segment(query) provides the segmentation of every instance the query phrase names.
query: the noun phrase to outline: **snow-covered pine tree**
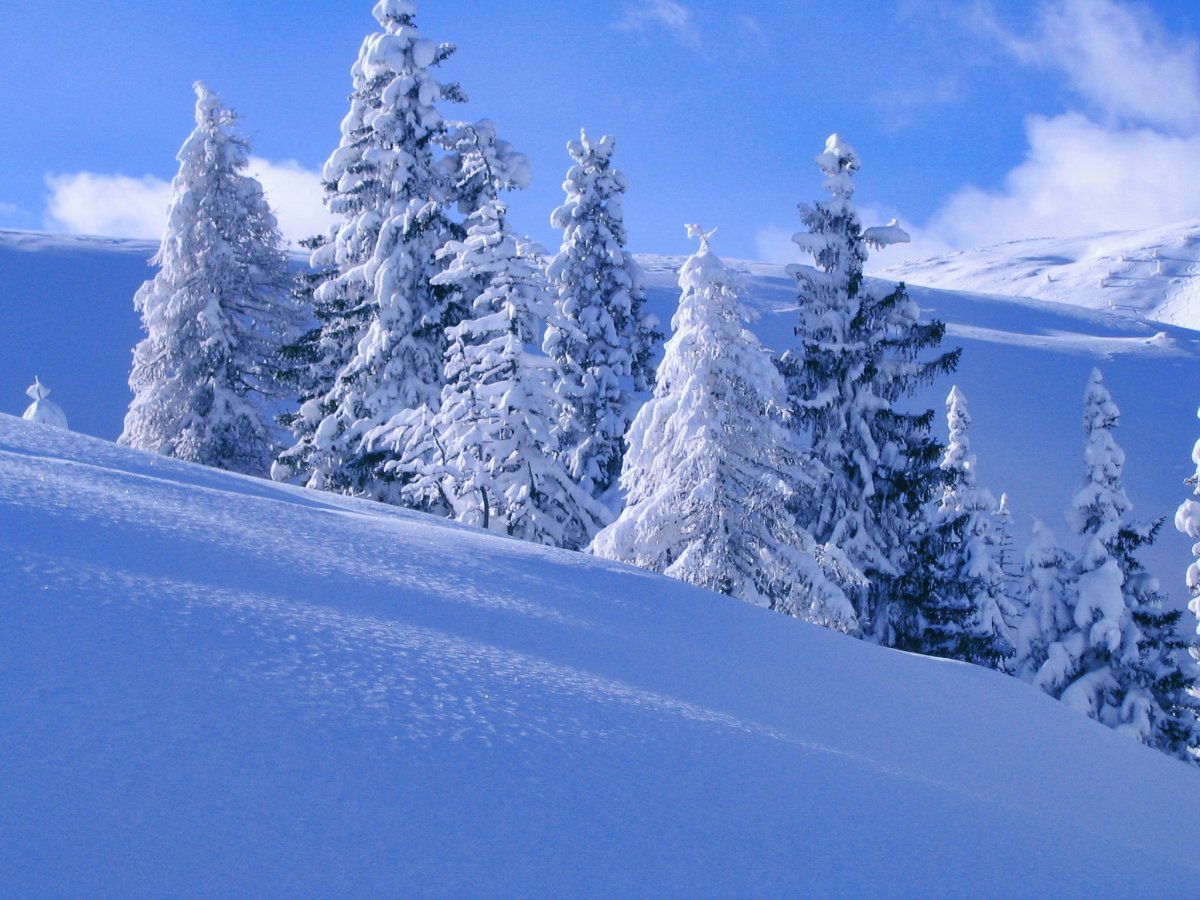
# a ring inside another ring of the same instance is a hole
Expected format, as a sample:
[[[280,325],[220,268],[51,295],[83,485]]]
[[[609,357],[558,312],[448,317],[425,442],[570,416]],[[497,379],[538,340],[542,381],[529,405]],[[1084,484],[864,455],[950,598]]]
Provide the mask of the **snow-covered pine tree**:
[[[652,397],[638,412],[631,428],[620,482],[628,501],[619,519],[595,537],[591,550],[598,556],[622,561],[848,632],[858,630],[852,607],[824,569],[834,564],[796,522],[792,500],[803,477],[792,444],[792,436],[778,420],[784,404],[784,384],[769,354],[743,325],[735,275],[709,250],[709,235],[690,225],[689,233],[701,239],[700,250],[686,261],[679,274],[681,296]]]
[[[1174,521],[1176,529],[1194,541],[1192,552],[1197,559],[1186,570],[1186,582],[1191,598],[1189,609],[1196,618],[1200,621],[1200,439],[1193,445],[1192,460],[1196,467],[1195,472],[1184,482],[1193,489],[1193,497],[1184,501],[1177,510]],[[1193,658],[1200,660],[1200,647],[1193,645],[1191,652]]]
[[[444,270],[430,280],[441,298],[441,319],[449,330],[471,316],[475,301],[488,287],[492,274],[504,270],[514,244],[506,239],[509,233],[503,213],[495,206],[501,191],[527,187],[531,177],[527,157],[496,137],[494,124],[486,119],[475,123],[449,123],[445,141],[452,152],[440,162],[446,177],[447,196],[455,197],[459,212],[467,219],[462,234],[463,239],[473,226],[484,230],[471,241],[450,240],[437,253],[438,264],[454,270],[451,276]],[[454,379],[445,370],[451,363],[448,354],[443,359],[442,388],[436,402],[403,409],[366,435],[367,443],[388,458],[382,469],[386,477],[399,485],[400,502],[440,515],[455,515],[444,499],[444,492],[407,484],[418,468],[426,471],[434,455],[443,456],[446,448],[438,449],[431,429],[443,395]],[[454,342],[448,329],[446,355]],[[545,276],[538,274],[538,284],[545,286]],[[504,239],[494,231],[497,225],[503,230]]]
[[[553,362],[533,351],[540,322],[548,311],[548,290],[539,260],[525,254],[506,224],[504,204],[492,198],[472,215],[465,241],[448,245],[456,254],[439,282],[462,287],[473,298],[465,319],[448,330],[450,342],[445,361],[446,380],[438,410],[431,414],[398,465],[408,472],[403,494],[408,505],[438,511],[463,521],[537,543],[580,549],[609,518],[607,511],[576,484],[554,453]]]
[[[946,478],[942,496],[931,515],[929,545],[935,565],[925,568],[926,590],[914,598],[919,625],[914,634],[919,642],[908,649],[1003,669],[1011,653],[1010,634],[1017,615],[1004,594],[1005,578],[999,563],[998,537],[993,520],[995,501],[989,492],[976,486],[976,459],[969,445],[970,417],[965,396],[955,385],[947,398],[949,440],[940,466]]]
[[[1064,550],[1044,523],[1035,519],[1031,540],[1026,550],[1025,557],[1021,612],[1014,638],[1013,675],[1047,690],[1049,686],[1038,681],[1052,649],[1059,658],[1065,652],[1060,643],[1073,626],[1075,591],[1074,559]],[[1053,665],[1045,668],[1044,678],[1054,669]]]
[[[480,205],[470,214],[465,240],[447,244],[448,269],[433,281],[449,288],[448,302],[464,309],[462,321],[448,329],[449,346],[445,358],[445,382],[437,409],[423,411],[419,427],[407,428],[406,453],[393,467],[405,474],[403,493],[406,503],[535,542],[579,550],[608,519],[607,511],[575,483],[555,452],[554,364],[531,348],[549,311],[549,287],[536,254],[510,232],[498,191],[526,183],[526,159],[496,139],[490,122],[460,128],[458,143],[458,192],[461,197],[473,196]]]
[[[565,201],[552,215],[551,223],[564,231],[562,247],[547,269],[556,292],[555,313],[548,326],[543,347],[560,369],[559,440],[572,475],[592,496],[601,497],[614,485],[620,472],[624,436],[632,416],[631,392],[647,390],[652,380],[651,362],[661,336],[653,319],[644,312],[643,276],[628,250],[620,198],[628,186],[623,174],[612,165],[614,143],[610,135],[593,142],[585,132],[566,146],[574,162],[564,181]]]
[[[853,176],[860,166],[857,155],[845,141],[833,134],[817,159],[831,199],[800,208],[809,231],[795,236],[796,244],[815,257],[816,267],[794,266],[788,270],[798,281],[800,306],[799,350],[785,354],[779,365],[788,380],[789,401],[797,424],[811,437],[810,464],[823,474],[805,498],[804,521],[819,544],[839,547],[858,574],[843,585],[853,603],[861,626],[870,637],[885,644],[911,646],[923,640],[916,605],[924,588],[921,573],[929,566],[925,510],[929,501],[941,494],[940,443],[930,435],[933,410],[910,414],[897,405],[921,386],[956,367],[958,350],[923,361],[922,354],[937,347],[945,331],[941,322],[920,322],[919,310],[900,283],[889,291],[864,283],[863,273],[868,241],[853,205]],[[891,243],[900,236],[885,228],[876,243]]]
[[[366,37],[352,71],[353,89],[349,113],[342,123],[342,139],[323,169],[327,206],[340,221],[313,251],[312,268],[325,276],[313,292],[314,314],[321,326],[304,351],[313,362],[313,372],[297,414],[290,419],[296,443],[281,455],[271,474],[279,480],[299,480],[307,486],[390,501],[399,500],[399,488],[385,472],[388,454],[371,442],[370,437],[402,411],[436,406],[440,392],[446,327],[455,323],[443,289],[431,283],[443,267],[437,256],[444,243],[460,234],[449,220],[445,172],[435,154],[449,130],[435,104],[464,99],[457,85],[439,83],[430,72],[453,52],[452,45],[436,45],[418,36],[413,0],[379,0],[373,11],[383,30]]]
[[[129,382],[134,394],[119,441],[132,447],[239,472],[265,476],[278,446],[271,418],[279,391],[277,374],[282,366],[281,346],[294,338],[302,320],[290,296],[292,284],[276,223],[256,179],[243,173],[248,164],[249,143],[235,131],[236,116],[209,88],[197,82],[194,130],[181,147],[166,231],[154,261],[160,271],[141,287],[134,298],[147,336],[136,346]]]
[[[1137,549],[1153,542],[1161,522],[1148,526],[1130,520],[1131,505],[1121,483],[1124,455],[1112,436],[1120,415],[1098,371],[1093,370],[1085,395],[1086,479],[1068,511],[1069,522],[1083,540],[1083,551],[1075,566],[1076,590],[1072,629],[1051,647],[1035,682],[1070,706],[1146,744],[1185,759],[1195,759],[1190,750],[1200,747],[1199,702],[1192,692],[1197,684],[1196,668],[1176,630],[1181,612],[1167,610],[1156,579],[1146,572],[1135,556]]]
[[[50,390],[41,383],[36,375],[35,382],[27,390],[25,394],[34,401],[25,410],[21,418],[25,420],[69,431],[65,413],[55,401],[49,400]]]
[[[1016,555],[1013,531],[1013,519],[1007,493],[1002,493],[995,512],[995,518],[997,538],[998,560],[1005,581],[1004,592],[1014,609],[1020,609],[1022,605],[1021,596],[1021,583],[1023,576],[1022,560]]]

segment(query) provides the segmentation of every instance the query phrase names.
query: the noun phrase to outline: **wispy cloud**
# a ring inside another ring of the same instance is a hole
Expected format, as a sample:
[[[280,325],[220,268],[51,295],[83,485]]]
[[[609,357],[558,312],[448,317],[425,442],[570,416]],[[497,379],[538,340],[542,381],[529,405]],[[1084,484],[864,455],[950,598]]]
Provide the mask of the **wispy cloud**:
[[[51,192],[47,205],[47,226],[53,230],[113,237],[156,238],[161,236],[165,224],[170,195],[170,183],[152,176],[133,178],[128,176],[80,172],[48,175],[44,181]]]
[[[770,44],[768,33],[759,20],[751,15],[739,15],[737,19],[737,23],[744,39],[752,46],[760,52],[769,49]]]
[[[1171,33],[1150,7],[1109,0],[1061,0],[1041,6],[1036,28],[1031,35],[1017,35],[1000,24],[990,6],[978,6],[974,21],[979,31],[988,36],[1025,65],[1058,70],[1065,75],[1071,88],[1091,107],[1090,111],[1124,123],[1193,132],[1200,129],[1200,45],[1195,38]]]
[[[1024,66],[1058,72],[1077,98],[1076,108],[1049,115],[1030,115],[1025,124],[1027,147],[1023,159],[993,188],[966,186],[952,193],[924,225],[908,228],[915,235],[912,247],[896,247],[879,265],[928,256],[931,248],[963,249],[1029,237],[1078,235],[1102,231],[1152,227],[1198,217],[1200,209],[1200,48],[1194,35],[1172,35],[1151,8],[1112,0],[1057,0],[1041,5],[1032,33],[1019,35],[1000,24],[989,7],[981,6],[971,26]]]
[[[170,183],[154,176],[135,178],[119,174],[81,172],[48,175],[45,182],[49,190],[45,223],[48,228],[79,234],[155,239],[160,238],[165,227],[171,194]],[[320,175],[292,161],[275,162],[252,156],[248,171],[261,181],[266,196],[277,216],[281,231],[286,239],[295,241],[326,230],[330,219],[323,205]]]
[[[930,83],[897,86],[880,91],[871,98],[871,103],[878,111],[886,128],[894,132],[902,130],[913,124],[924,110],[949,105],[960,101],[963,95],[959,79],[954,75],[949,75]]]
[[[630,4],[626,6],[623,16],[611,25],[615,29],[629,34],[646,35],[655,30],[664,30],[680,43],[692,49],[699,49],[702,44],[700,32],[694,21],[692,13],[687,7],[675,0],[643,0],[635,4]]]

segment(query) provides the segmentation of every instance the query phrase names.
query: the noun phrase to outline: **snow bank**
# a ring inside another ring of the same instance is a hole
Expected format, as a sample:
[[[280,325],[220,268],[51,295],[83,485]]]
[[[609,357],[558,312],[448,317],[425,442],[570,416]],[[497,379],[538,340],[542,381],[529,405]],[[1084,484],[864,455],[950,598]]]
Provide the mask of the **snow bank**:
[[[1200,778],[1190,769],[1090,721],[1016,680],[976,668],[893,652],[620,565],[495,537],[397,510],[191,466],[0,415],[0,759],[0,894],[778,895],[782,894],[963,895],[1187,895],[1200,875],[1187,818],[1200,802]]]

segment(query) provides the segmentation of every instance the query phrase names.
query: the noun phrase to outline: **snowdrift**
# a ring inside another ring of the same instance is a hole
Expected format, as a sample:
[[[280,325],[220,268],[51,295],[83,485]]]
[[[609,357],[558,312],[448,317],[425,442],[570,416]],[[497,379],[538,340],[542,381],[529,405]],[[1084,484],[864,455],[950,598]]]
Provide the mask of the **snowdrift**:
[[[1018,681],[978,668],[889,651],[662,578],[576,554],[543,549],[384,507],[194,467],[0,414],[0,894],[761,895],[791,893],[906,895],[1191,895],[1200,871],[1188,822],[1200,799],[1200,774],[1064,708]]]

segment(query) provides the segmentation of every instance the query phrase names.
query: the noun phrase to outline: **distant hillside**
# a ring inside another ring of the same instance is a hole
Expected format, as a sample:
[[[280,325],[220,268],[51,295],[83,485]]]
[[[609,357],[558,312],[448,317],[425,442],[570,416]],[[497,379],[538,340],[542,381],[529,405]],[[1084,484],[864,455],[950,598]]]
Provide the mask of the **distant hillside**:
[[[1105,309],[1200,330],[1200,221],[1189,221],[1151,230],[1103,233],[1071,238],[1045,238],[1017,241],[890,267],[878,273],[881,277],[950,290],[1027,297],[1097,309]]]

